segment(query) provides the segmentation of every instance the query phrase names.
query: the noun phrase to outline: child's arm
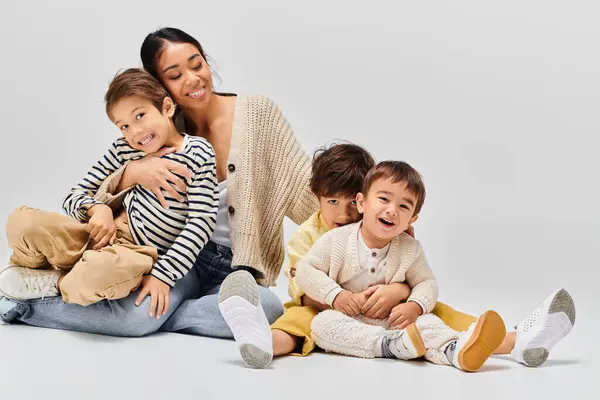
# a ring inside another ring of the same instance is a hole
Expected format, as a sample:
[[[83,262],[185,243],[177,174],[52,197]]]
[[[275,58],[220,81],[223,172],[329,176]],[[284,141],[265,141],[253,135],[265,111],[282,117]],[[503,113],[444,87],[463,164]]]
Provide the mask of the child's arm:
[[[309,234],[300,226],[292,236],[288,244],[287,251],[288,249],[288,264],[284,273],[288,277],[289,285],[288,292],[292,299],[299,305],[301,305],[301,297],[305,294],[296,280],[297,266],[299,262],[308,252],[312,246],[312,240]]]
[[[432,311],[437,301],[438,295],[438,286],[434,275],[429,266],[420,243],[417,242],[417,247],[414,261],[408,269],[405,274],[406,281],[412,290],[407,302],[414,302],[418,304],[424,313],[428,313]]]
[[[218,204],[217,182],[214,149],[205,141],[195,141],[193,145],[195,152],[195,160],[192,181],[187,185],[188,208],[188,214],[185,226],[168,251],[160,257],[153,267],[151,274],[158,279],[171,287],[191,269],[195,262],[198,255],[209,240],[215,229]]]
[[[297,264],[308,252],[312,246],[313,240],[306,230],[299,228],[293,235],[288,245],[288,264],[286,268],[285,273],[289,280],[289,286],[288,290],[289,294],[295,303],[300,306],[310,306],[320,311],[332,308],[331,306],[318,302],[305,294],[296,280]]]
[[[63,202],[62,206],[65,213],[70,216],[82,222],[88,222],[91,216],[88,214],[88,210],[95,205],[104,203],[94,199],[95,195],[105,179],[115,171],[124,165],[127,161],[143,154],[132,149],[122,137],[113,143],[106,154],[92,167],[81,181],[72,189]]]
[[[329,276],[330,266],[332,262],[331,256],[333,243],[331,232],[328,232],[318,239],[307,253],[299,262],[297,267],[296,278],[298,284],[301,289],[311,300],[308,304],[318,309],[326,309],[328,305],[350,315],[354,315],[358,314],[365,301],[363,294],[354,294],[348,290],[344,290],[336,281]]]
[[[394,329],[403,329],[417,320],[418,316],[432,311],[437,301],[438,291],[437,283],[433,274],[429,267],[420,244],[416,242],[416,249],[414,259],[405,273],[405,280],[412,289],[411,294],[406,303],[402,303],[394,307],[391,312],[388,321]]]
[[[318,302],[332,305],[333,298],[331,298],[343,290],[337,282],[328,276],[331,263],[332,235],[328,232],[318,239],[302,259],[297,263],[296,281],[303,292],[308,296]]]
[[[332,257],[331,257],[333,245],[332,232],[330,231],[317,240],[307,254],[299,262],[296,275],[297,282],[304,291],[306,295],[318,303],[329,305],[336,309],[350,316],[359,314],[366,300],[366,296],[362,293],[353,293],[344,289],[333,279],[329,275],[330,267],[332,263]]]

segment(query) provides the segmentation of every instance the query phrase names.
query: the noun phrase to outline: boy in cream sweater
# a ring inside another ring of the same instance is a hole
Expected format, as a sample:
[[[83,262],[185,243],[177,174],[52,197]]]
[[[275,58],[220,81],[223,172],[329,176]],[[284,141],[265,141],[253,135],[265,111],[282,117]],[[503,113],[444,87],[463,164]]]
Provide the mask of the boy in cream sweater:
[[[425,189],[419,173],[403,161],[387,161],[378,164],[366,176],[362,192],[357,195],[357,209],[364,216],[362,221],[332,230],[321,237],[298,264],[296,276],[297,283],[307,296],[315,300],[332,306],[334,310],[323,311],[313,318],[310,334],[318,346],[328,351],[364,358],[384,357],[408,360],[423,356],[435,364],[451,365],[466,371],[477,371],[502,342],[506,334],[503,320],[493,311],[486,312],[463,333],[449,327],[439,318],[431,313],[437,301],[438,289],[436,280],[428,265],[420,243],[405,232],[417,219],[425,197]],[[405,282],[412,288],[407,301],[395,306],[387,319],[367,318],[360,311],[368,300],[367,288]]]

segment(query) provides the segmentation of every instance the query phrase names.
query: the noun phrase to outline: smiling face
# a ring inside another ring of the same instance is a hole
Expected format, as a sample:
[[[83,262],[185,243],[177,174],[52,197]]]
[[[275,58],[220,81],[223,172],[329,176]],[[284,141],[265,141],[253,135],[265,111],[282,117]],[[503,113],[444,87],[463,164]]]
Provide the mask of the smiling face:
[[[171,118],[174,112],[174,106],[173,102],[170,98],[166,97],[163,102],[162,110],[157,109],[151,101],[140,96],[128,96],[120,99],[111,107],[110,116],[114,124],[118,127],[130,146],[135,149],[143,151],[146,153],[153,153],[166,146],[177,145],[177,140],[180,136],[174,129]]]
[[[159,57],[156,62],[156,70],[159,78],[175,102],[179,106],[186,109],[194,109],[206,107],[213,93],[212,78],[208,64],[201,54],[198,48],[192,44],[188,43],[181,43],[167,42]]]
[[[361,230],[364,240],[370,248],[381,248],[388,244],[391,240],[406,230],[419,216],[414,214],[417,203],[417,196],[409,190],[405,181],[394,182],[393,178],[379,178],[372,183],[366,195],[359,193],[357,197],[358,210],[363,214],[363,221]]]

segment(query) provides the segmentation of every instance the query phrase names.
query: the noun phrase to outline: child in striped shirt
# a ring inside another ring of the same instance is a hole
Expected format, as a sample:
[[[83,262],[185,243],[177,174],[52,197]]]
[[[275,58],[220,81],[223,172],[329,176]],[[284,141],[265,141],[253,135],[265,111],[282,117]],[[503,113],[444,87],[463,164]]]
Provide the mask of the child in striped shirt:
[[[9,266],[0,272],[0,294],[10,298],[25,299],[62,295],[64,301],[85,306],[106,299],[117,299],[125,297],[142,285],[140,300],[148,294],[152,297],[150,315],[158,318],[168,312],[169,289],[191,269],[198,255],[214,231],[218,206],[217,181],[213,147],[203,138],[180,134],[172,121],[175,105],[162,85],[148,73],[139,69],[130,69],[117,75],[110,85],[105,97],[107,115],[123,134],[63,201],[63,210],[69,216],[23,207],[16,210],[9,218],[7,226],[8,243],[13,250]],[[185,191],[176,188],[179,199],[163,193],[167,208],[152,191],[138,185],[131,188],[124,198],[122,210],[114,217],[112,209],[94,198],[104,180],[127,163],[160,151],[163,158],[182,164],[192,173]],[[178,149],[167,155],[166,147]]]

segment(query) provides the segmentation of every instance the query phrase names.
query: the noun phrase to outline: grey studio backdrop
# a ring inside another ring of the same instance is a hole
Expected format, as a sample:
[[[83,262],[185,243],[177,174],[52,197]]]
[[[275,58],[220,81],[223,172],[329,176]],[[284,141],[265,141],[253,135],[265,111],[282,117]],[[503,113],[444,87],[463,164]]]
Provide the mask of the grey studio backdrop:
[[[176,26],[195,36],[205,47],[220,78],[219,90],[269,95],[282,108],[303,147],[309,152],[336,139],[345,139],[368,147],[378,160],[402,158],[422,172],[428,191],[422,214],[415,228],[440,283],[440,298],[474,314],[494,307],[513,325],[556,287],[567,286],[577,302],[580,334],[598,327],[597,295],[600,261],[599,111],[600,107],[600,3],[593,1],[370,1],[313,1],[289,2],[260,0],[251,2],[215,1],[7,2],[0,13],[1,60],[0,71],[1,155],[0,225],[19,204],[59,212],[63,197],[119,134],[104,113],[103,96],[110,80],[120,68],[139,66],[139,46],[147,33],[162,26]],[[6,261],[9,253],[4,235],[0,235],[0,256]],[[285,229],[287,239],[296,227],[287,220]],[[285,280],[281,279],[277,291],[285,295]]]

